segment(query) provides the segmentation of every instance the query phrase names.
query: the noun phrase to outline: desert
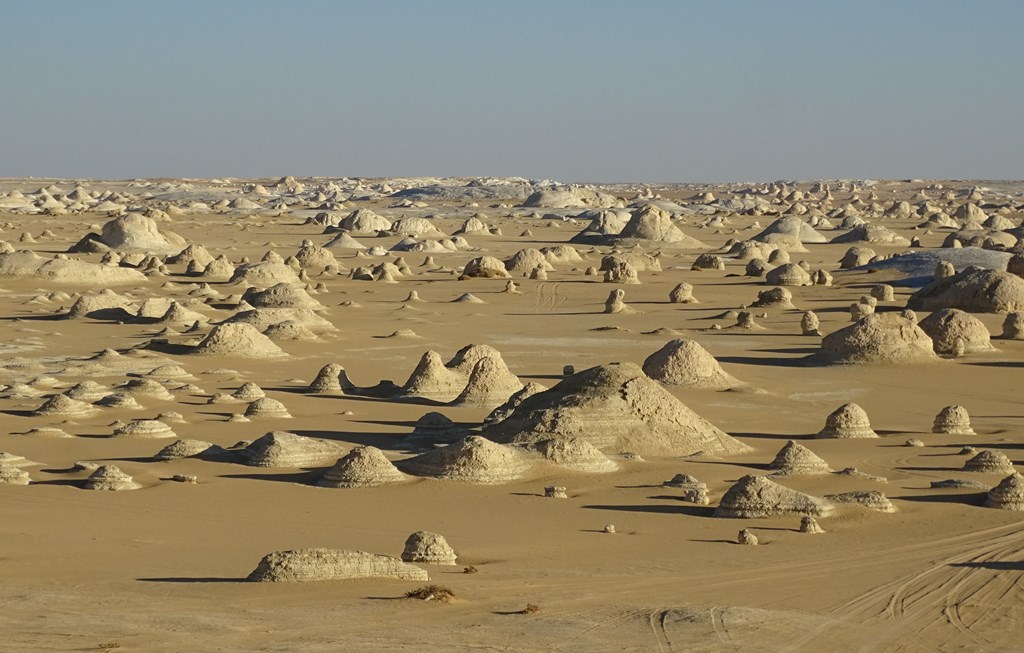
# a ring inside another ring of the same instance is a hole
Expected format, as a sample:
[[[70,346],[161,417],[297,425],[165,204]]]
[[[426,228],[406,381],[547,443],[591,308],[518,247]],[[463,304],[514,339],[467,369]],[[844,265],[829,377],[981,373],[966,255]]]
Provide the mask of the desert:
[[[1024,183],[976,180],[832,180],[766,183],[581,185],[523,178],[368,178],[285,177],[241,179],[4,179],[0,184],[3,361],[0,365],[0,580],[5,650],[587,650],[591,651],[774,650],[1014,650],[1020,643],[1024,597],[1024,437],[1020,395]]]
[[[175,0],[171,2],[0,0],[0,152],[0,653],[494,653],[1024,653],[1024,167],[1023,1],[567,0]]]

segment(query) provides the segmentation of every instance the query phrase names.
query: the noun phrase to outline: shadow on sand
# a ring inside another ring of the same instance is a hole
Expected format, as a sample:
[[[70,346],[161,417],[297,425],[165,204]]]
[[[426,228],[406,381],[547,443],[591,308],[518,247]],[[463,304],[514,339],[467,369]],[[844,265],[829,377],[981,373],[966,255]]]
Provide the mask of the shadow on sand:
[[[656,505],[652,504],[642,505],[620,505],[592,504],[580,506],[585,509],[614,511],[637,512],[642,512],[660,514],[682,515],[702,517],[713,517],[714,508],[707,506],[685,505]]]
[[[949,566],[956,567],[982,569],[986,569],[1000,571],[1024,571],[1024,561],[986,561],[982,562],[953,563]]]
[[[152,577],[150,578],[137,578],[136,580],[140,582],[157,583],[243,583],[248,582],[246,578],[212,577]]]

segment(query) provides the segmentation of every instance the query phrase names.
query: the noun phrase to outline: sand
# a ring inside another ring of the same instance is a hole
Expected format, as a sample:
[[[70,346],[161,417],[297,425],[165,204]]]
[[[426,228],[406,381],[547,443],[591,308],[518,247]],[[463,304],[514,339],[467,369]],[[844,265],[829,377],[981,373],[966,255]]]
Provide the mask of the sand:
[[[897,314],[928,280],[880,263],[840,270],[849,243],[838,240],[846,211],[923,247],[871,241],[873,256],[935,251],[971,214],[964,207],[974,186],[984,186],[977,210],[1020,224],[1023,185],[991,182],[828,182],[831,199],[815,183],[648,186],[635,184],[543,192],[518,180],[305,178],[298,180],[0,180],[1,201],[16,189],[27,201],[0,202],[0,235],[16,249],[103,265],[104,252],[61,254],[111,219],[101,202],[166,213],[156,224],[228,263],[208,279],[186,258],[170,263],[133,250],[118,254],[133,283],[117,285],[115,309],[60,319],[83,293],[106,289],[55,275],[6,275],[0,305],[0,451],[44,464],[28,468],[30,485],[0,484],[0,650],[441,651],[1008,651],[1019,647],[1024,625],[1024,524],[1019,511],[986,507],[986,488],[931,488],[931,482],[959,478],[995,488],[1008,473],[964,472],[964,446],[1003,452],[1018,471],[1024,469],[1024,412],[1019,401],[1024,340],[992,339],[993,349],[949,357],[854,357],[837,366],[820,354],[821,337],[801,334],[803,311],[814,311],[824,337],[850,325],[849,306],[880,284],[892,285],[894,298],[877,302],[876,315]],[[703,419],[750,448],[740,453],[684,456],[608,448],[608,468],[562,467],[524,446],[531,473],[496,485],[419,477],[372,487],[322,488],[317,484],[338,459],[359,445],[376,447],[395,463],[424,452],[403,446],[421,416],[437,411],[473,435],[494,405],[451,402],[460,391],[413,397],[400,389],[428,350],[446,359],[469,342],[493,347],[520,381],[556,388],[569,364],[576,372],[615,362],[637,365],[675,338],[699,342],[740,385],[719,389],[660,386]],[[400,598],[425,583],[419,580],[335,580],[312,583],[246,583],[255,565],[270,552],[331,549],[400,557],[410,532],[440,532],[458,552],[457,565],[430,568],[430,582],[452,588],[451,603]],[[863,474],[803,474],[771,478],[801,494],[884,493],[894,513],[841,502],[817,521],[824,534],[801,533],[799,513],[753,519],[712,517],[722,497],[742,476],[771,474],[768,465],[790,439],[810,449],[836,471],[854,467]],[[726,253],[785,215],[812,220],[821,238],[767,238],[787,246],[791,263],[833,274],[833,285],[790,285],[791,304],[748,309],[761,329],[731,329],[738,313],[771,285],[745,274],[747,261]],[[504,293],[508,278],[460,275],[469,261],[486,256],[507,263],[521,250],[566,246],[605,208],[625,225],[633,203],[656,202],[686,239],[655,240],[667,230],[575,241],[581,259],[544,253],[529,269],[507,270],[520,292]],[[195,349],[217,325],[253,308],[241,300],[251,285],[255,302],[309,306],[334,329],[313,328],[320,340],[266,340],[252,334],[288,320],[290,308],[264,308],[250,329],[220,329],[246,339]],[[300,468],[245,466],[233,452],[276,428],[338,448]],[[143,377],[167,391],[131,393],[140,407],[92,405],[52,414],[33,412],[53,396],[87,380],[112,390]],[[426,218],[449,235],[477,215],[490,231],[463,234],[471,248],[447,247],[428,252],[392,252],[406,234],[377,231],[403,218]],[[850,401],[864,408],[879,439],[813,439],[829,413]],[[332,248],[336,262],[299,252],[306,240],[319,247],[338,235],[309,220],[327,209],[343,217],[364,209],[349,226],[367,250]],[[286,407],[292,419],[240,418],[246,402],[208,402],[249,382]],[[169,460],[152,459],[171,439],[111,436],[123,423],[164,420],[178,439],[203,441]],[[627,287],[587,273],[616,249],[644,267]],[[84,491],[86,479],[101,465],[114,465],[140,487],[124,492]],[[172,300],[209,321],[159,324],[136,312],[150,300],[152,310]],[[972,434],[931,432],[938,411],[956,404],[969,412]],[[708,506],[682,500],[684,491],[661,483],[683,472],[707,485]],[[343,366],[346,380],[326,392],[308,392],[309,383],[328,362]],[[74,192],[86,208],[55,215],[14,208],[61,201]],[[633,312],[603,313],[610,291],[624,287]],[[303,288],[286,301],[258,292],[283,281]],[[1001,333],[1006,313],[971,312],[993,334]],[[722,257],[726,268],[690,270],[701,253]],[[678,284],[688,284],[700,304],[668,301]],[[380,280],[350,279],[352,269],[384,265]],[[940,210],[958,226],[914,228]],[[914,302],[919,321],[945,303]],[[740,528],[758,537],[759,546],[735,545]],[[990,305],[958,308],[1019,310],[1012,298]],[[566,499],[544,498],[545,486],[566,487]],[[897,200],[909,202],[910,211],[888,210]],[[469,292],[484,303],[451,301]],[[418,337],[386,337],[404,329]]]

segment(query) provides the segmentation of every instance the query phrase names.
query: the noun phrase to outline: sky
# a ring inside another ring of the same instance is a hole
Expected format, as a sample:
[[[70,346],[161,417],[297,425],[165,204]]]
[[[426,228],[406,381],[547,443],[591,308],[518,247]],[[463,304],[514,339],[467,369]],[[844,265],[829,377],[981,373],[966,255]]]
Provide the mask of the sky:
[[[1024,2],[973,0],[750,0],[504,0],[292,0],[0,0],[0,177],[74,177],[95,178],[339,176],[513,176],[583,182],[695,182],[841,178],[1024,179]]]

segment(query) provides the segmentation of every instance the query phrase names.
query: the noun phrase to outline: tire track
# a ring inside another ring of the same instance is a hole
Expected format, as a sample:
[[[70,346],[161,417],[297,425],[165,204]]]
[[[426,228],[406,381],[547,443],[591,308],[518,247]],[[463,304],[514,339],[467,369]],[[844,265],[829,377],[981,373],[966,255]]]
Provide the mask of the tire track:
[[[539,312],[543,311],[549,313],[556,311],[564,305],[568,300],[568,296],[560,292],[561,282],[541,282],[537,284],[534,296],[534,303],[533,308],[534,312]]]
[[[995,598],[996,594],[1005,597],[1021,578],[1019,573],[1011,580],[1007,572],[996,573],[982,566],[1020,550],[1022,530],[1018,530],[971,551],[946,558],[931,568],[899,583],[893,591],[886,609],[886,616],[890,624],[882,641],[888,646],[888,650],[901,651],[915,648],[914,637],[936,627],[949,626],[972,644],[990,646],[997,643],[974,627],[980,619],[975,619],[970,623],[962,616],[964,606],[973,599],[972,605],[986,614],[999,607],[1000,601]]]
[[[558,310],[567,302],[568,296],[560,292],[561,282],[554,282],[552,290],[554,297],[556,301],[552,307],[553,310]]]
[[[579,631],[571,638],[566,642],[572,642],[577,640],[583,636],[597,629],[632,618],[639,616],[647,612],[645,608],[624,612],[616,616],[606,619],[600,621]]]
[[[649,624],[660,652],[663,653],[673,653],[673,648],[671,642],[668,637],[665,627],[667,616],[671,610],[666,609],[653,610],[649,615]]]
[[[712,606],[709,611],[712,628],[719,641],[723,644],[735,648],[732,638],[725,623],[723,618],[726,608],[722,608],[718,606]],[[716,611],[720,612],[716,616]]]
[[[950,626],[973,644],[999,644],[981,633],[977,626],[997,608],[1011,599],[1006,598],[1012,591],[1024,604],[1024,570],[1015,573],[984,568],[983,563],[1000,561],[1004,557],[1020,553],[1024,545],[1024,525],[1013,524],[948,538],[932,544],[924,551],[943,555],[925,570],[884,584],[836,606],[826,615],[830,620],[790,646],[789,651],[820,650],[817,640],[830,628],[844,623],[865,626],[871,634],[860,650],[914,651],[923,649],[914,636],[935,627]],[[972,621],[962,618],[963,605],[972,597],[984,597],[974,605],[981,615]],[[962,547],[977,544],[966,551]],[[1005,642],[1012,648],[1012,639]]]

